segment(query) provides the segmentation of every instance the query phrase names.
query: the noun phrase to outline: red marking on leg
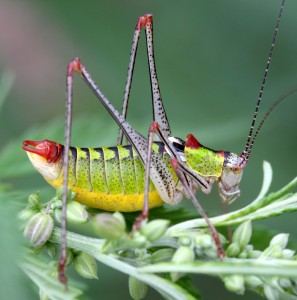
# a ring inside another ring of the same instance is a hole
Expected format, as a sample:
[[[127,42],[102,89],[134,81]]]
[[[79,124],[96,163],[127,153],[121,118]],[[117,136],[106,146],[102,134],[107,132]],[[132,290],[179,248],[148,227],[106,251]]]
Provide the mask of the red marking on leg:
[[[153,20],[152,15],[150,14],[146,14],[138,18],[138,21],[135,28],[137,30],[141,30],[142,27],[144,27],[148,24],[152,24]]]
[[[67,290],[67,282],[68,280],[65,274],[64,273],[66,265],[66,257],[62,257],[61,255],[58,267],[58,278],[61,283],[65,285],[65,286]]]
[[[199,149],[197,148],[201,147],[201,145],[198,141],[192,134],[189,134],[186,136],[187,140],[185,144],[185,147],[193,148],[194,149]]]
[[[34,153],[45,158],[48,163],[52,163],[56,162],[60,157],[61,159],[62,149],[62,145],[58,143],[48,140],[39,141],[25,140],[23,143],[22,149],[28,152]]]
[[[142,212],[135,220],[132,227],[131,234],[132,235],[133,235],[135,231],[140,229],[141,225],[141,224],[144,220],[148,219],[148,213],[149,215],[148,211],[142,211]]]
[[[68,68],[67,76],[73,76],[73,73],[76,72],[80,74],[82,73],[82,66],[81,62],[79,58],[76,58],[74,59],[69,63]]]
[[[153,132],[157,132],[159,129],[159,124],[155,121],[151,123],[150,127],[150,131]]]

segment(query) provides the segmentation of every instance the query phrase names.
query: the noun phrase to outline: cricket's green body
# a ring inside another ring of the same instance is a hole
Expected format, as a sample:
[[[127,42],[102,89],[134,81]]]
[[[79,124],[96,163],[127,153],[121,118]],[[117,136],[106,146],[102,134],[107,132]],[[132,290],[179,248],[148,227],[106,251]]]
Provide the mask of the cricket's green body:
[[[89,207],[98,208],[109,211],[137,211],[142,209],[144,196],[144,186],[145,172],[144,167],[137,153],[130,144],[125,146],[90,148],[71,147],[69,153],[69,186],[76,195],[75,199]],[[63,165],[62,161],[64,149],[61,144],[62,150],[58,158],[55,158],[53,162],[48,162],[46,168],[40,168],[42,157],[35,153],[27,152],[33,164],[38,171],[54,168],[54,172],[51,170],[51,176],[47,176],[47,172],[41,172],[47,182],[55,188],[61,187],[63,183]],[[164,144],[160,142],[153,143],[153,149],[166,164],[171,171],[173,177],[177,178],[169,162],[169,156],[164,150]],[[159,195],[152,182],[150,182],[149,197],[150,201],[148,206],[153,207],[159,206],[165,204]]]
[[[120,211],[125,212],[141,210],[143,206],[145,175],[145,168],[138,154],[132,145],[123,146],[90,148],[70,147],[69,153],[68,184],[72,191],[76,193],[76,200],[90,207],[111,211]],[[243,167],[239,167],[244,159],[230,152],[212,150],[200,144],[193,135],[189,134],[185,143],[180,138],[177,142],[172,139],[172,144],[179,151],[179,155],[184,156],[186,164],[190,167],[192,171],[203,177],[210,184],[203,191],[207,193],[211,190],[212,183],[217,180],[222,196],[227,201],[237,193]],[[43,141],[24,141],[23,149],[27,151],[29,157],[34,166],[43,176],[50,185],[57,189],[63,185],[63,162],[64,146],[53,141],[45,140]],[[166,202],[170,204],[177,204],[182,198],[184,191],[170,162],[170,156],[166,150],[163,142],[154,142],[152,145],[153,151],[160,161],[164,163],[172,178],[175,194],[167,202],[151,180],[148,193],[150,208],[162,205]],[[195,191],[200,187],[192,181]],[[163,179],[167,174],[160,174]]]

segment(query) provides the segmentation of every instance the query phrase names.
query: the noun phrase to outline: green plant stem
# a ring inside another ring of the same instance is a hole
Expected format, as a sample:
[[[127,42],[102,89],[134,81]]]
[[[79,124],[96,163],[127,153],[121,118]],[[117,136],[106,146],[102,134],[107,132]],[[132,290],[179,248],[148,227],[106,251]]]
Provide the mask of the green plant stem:
[[[104,264],[109,266],[131,276],[135,277],[140,280],[146,283],[152,287],[159,291],[163,294],[167,295],[173,299],[194,299],[188,292],[179,286],[175,284],[170,281],[156,275],[150,274],[139,274],[136,267],[130,265],[120,260],[115,256],[111,254],[107,255],[101,252],[104,244],[105,240],[90,238],[79,235],[71,232],[67,232],[67,246],[80,251],[83,251],[91,255],[97,260]],[[55,228],[51,237],[50,240],[55,243],[60,243],[61,239],[61,231],[59,228]]]
[[[293,211],[297,210],[297,197],[296,193],[285,199],[283,197],[287,196],[288,193],[297,186],[297,177],[284,187],[278,191],[270,194],[259,201],[259,198],[258,198],[250,204],[243,208],[236,211],[215,217],[209,219],[213,225],[218,226],[226,226],[238,224],[244,221],[249,220],[257,220],[280,214],[281,213],[287,211]],[[207,227],[205,220],[200,218],[183,222],[168,228],[166,235],[172,236],[178,231],[190,229],[195,228]]]
[[[256,259],[231,259],[225,258],[224,261],[204,262],[196,261],[189,263],[178,264],[168,263],[161,263],[138,268],[138,273],[144,273],[173,272],[194,273],[198,274],[219,275],[230,275],[234,274],[262,276],[276,276],[292,278],[297,278],[297,261],[291,261],[279,259],[264,260]]]

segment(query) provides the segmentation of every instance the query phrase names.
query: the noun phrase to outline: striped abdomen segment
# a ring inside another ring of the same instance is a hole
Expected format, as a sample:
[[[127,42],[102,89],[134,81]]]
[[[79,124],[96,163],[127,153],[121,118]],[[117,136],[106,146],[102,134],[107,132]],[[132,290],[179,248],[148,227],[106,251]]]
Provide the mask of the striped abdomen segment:
[[[85,148],[71,147],[69,153],[69,185],[76,194],[76,200],[77,200],[91,207],[101,208],[107,210],[133,211],[142,209],[144,186],[145,169],[141,161],[136,152],[131,145],[123,146],[95,148]],[[162,200],[157,193],[151,181],[150,186],[150,205],[151,207],[163,204]],[[153,146],[153,150],[160,155],[162,159],[168,160],[169,156],[164,153],[164,147],[163,143],[157,142]]]

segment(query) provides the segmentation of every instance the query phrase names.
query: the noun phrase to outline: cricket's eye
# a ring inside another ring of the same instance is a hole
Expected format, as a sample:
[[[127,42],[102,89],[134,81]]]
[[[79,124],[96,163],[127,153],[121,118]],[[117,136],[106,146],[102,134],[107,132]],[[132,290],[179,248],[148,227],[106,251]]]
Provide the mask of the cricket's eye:
[[[236,166],[232,166],[231,169],[233,173],[238,174],[242,171],[242,168],[238,165],[234,165]]]

